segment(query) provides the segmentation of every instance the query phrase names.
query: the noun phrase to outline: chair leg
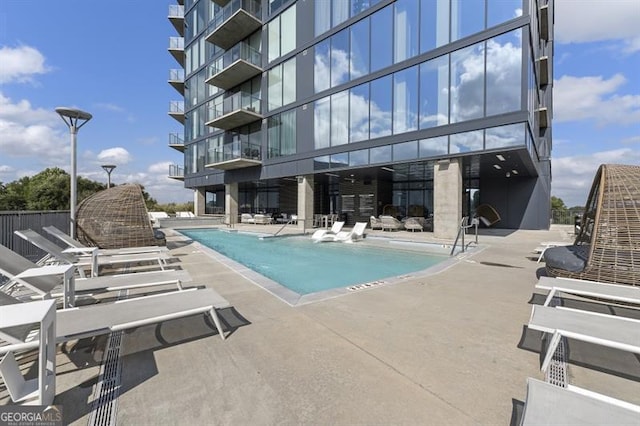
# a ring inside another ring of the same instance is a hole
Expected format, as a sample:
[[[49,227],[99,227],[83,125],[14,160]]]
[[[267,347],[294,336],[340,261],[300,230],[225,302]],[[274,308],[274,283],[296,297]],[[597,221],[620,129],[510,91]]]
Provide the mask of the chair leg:
[[[546,372],[556,350],[561,338],[562,338],[561,334],[556,331],[553,335],[549,343],[546,355],[544,359],[541,367],[541,371]]]
[[[222,328],[220,320],[214,307],[210,311],[210,315],[215,324],[216,327],[222,339],[225,340],[226,338]]]

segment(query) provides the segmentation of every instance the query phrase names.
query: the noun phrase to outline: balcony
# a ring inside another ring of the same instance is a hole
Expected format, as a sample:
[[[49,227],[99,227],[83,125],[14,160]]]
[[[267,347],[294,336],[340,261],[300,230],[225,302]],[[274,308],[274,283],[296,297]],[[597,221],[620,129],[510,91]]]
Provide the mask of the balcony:
[[[261,111],[261,103],[260,99],[245,92],[238,92],[229,97],[225,98],[221,103],[215,105],[209,109],[209,121],[205,123],[208,126],[229,130],[245,125],[263,118]]]
[[[543,56],[538,60],[539,64],[539,79],[541,87],[550,84],[549,77],[550,77],[549,60],[548,56]]]
[[[549,16],[549,8],[548,3],[540,7],[540,38],[544,40],[548,41],[550,36],[549,31],[550,33]]]
[[[185,147],[184,145],[184,141],[179,133],[170,133],[169,136],[169,144],[168,142],[169,147],[173,148],[181,152],[184,152]]]
[[[174,58],[180,65],[184,67],[184,37],[170,37],[168,50]]]
[[[208,76],[205,82],[225,90],[232,88],[248,80],[257,75],[261,74],[262,70],[261,66],[262,62],[262,58],[260,52],[250,46],[246,43],[240,42],[227,51],[220,57],[209,67]]]
[[[178,165],[169,165],[169,178],[184,181],[184,168]]]
[[[184,36],[184,5],[169,5],[169,11],[168,18],[171,23],[174,27],[180,36]]]
[[[257,30],[261,28],[262,24],[261,19],[261,2],[257,0],[231,0],[218,12],[212,21],[210,27],[210,32],[207,36],[206,40],[224,49],[228,49]]]
[[[208,159],[211,163],[204,166],[208,168],[215,168],[221,170],[230,170],[257,166],[261,165],[261,149],[260,145],[240,141],[236,141],[209,152],[210,157],[214,157]]]
[[[184,69],[170,69],[168,83],[182,95],[184,95]]]
[[[168,114],[182,124],[184,124],[185,119],[184,108],[184,102],[182,101],[171,101],[169,110]]]

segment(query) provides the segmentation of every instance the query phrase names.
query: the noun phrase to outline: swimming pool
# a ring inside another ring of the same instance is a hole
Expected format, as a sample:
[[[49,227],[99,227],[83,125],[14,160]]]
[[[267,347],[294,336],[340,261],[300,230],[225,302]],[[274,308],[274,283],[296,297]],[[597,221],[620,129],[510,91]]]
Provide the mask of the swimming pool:
[[[313,243],[310,237],[292,237],[260,238],[260,234],[228,231],[216,229],[180,229],[180,233],[251,269],[300,295],[305,295],[337,288],[363,284],[412,273],[430,268],[448,259],[448,256],[429,253],[422,251],[375,247],[361,242],[353,244],[335,243]]]

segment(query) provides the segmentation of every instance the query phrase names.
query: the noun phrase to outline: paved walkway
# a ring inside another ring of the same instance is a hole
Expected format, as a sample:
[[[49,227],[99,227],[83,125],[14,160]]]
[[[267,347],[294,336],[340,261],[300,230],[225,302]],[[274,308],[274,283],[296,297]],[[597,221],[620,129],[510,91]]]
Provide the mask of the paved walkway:
[[[540,267],[532,250],[542,241],[572,240],[571,227],[554,227],[549,231],[486,231],[479,237],[482,250],[434,276],[409,279],[401,283],[363,290],[332,299],[296,307],[289,306],[168,230],[168,245],[195,280],[190,284],[213,287],[234,305],[221,315],[234,329],[224,342],[201,316],[167,322],[157,326],[141,327],[125,335],[122,358],[122,384],[117,413],[117,424],[318,425],[384,424],[483,425],[509,424],[523,405],[526,377],[543,378],[539,370],[540,335],[526,330],[532,302],[541,303],[533,288]],[[640,361],[633,355],[570,342],[570,383],[640,404]],[[57,404],[63,404],[66,421],[76,424],[87,424],[93,386],[97,378],[101,344],[96,343],[59,356]],[[393,232],[397,238],[433,241],[431,233]]]

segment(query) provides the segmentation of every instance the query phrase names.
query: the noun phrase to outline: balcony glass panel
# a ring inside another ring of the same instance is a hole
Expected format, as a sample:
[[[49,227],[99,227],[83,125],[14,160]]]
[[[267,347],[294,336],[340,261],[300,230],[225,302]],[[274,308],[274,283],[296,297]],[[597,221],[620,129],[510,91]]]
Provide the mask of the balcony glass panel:
[[[218,10],[211,23],[211,32],[215,31],[219,27],[234,14],[241,9],[260,20],[261,18],[261,2],[254,0],[232,0],[224,7]]]
[[[184,38],[182,37],[170,37],[169,40],[169,49],[180,50],[184,50]]]
[[[170,104],[169,111],[170,113],[179,114],[183,114],[184,112],[184,102],[182,101],[171,101]]]
[[[261,146],[258,144],[254,144],[243,141],[236,141],[234,142],[225,144],[220,148],[209,151],[209,160],[213,164],[239,159],[247,159],[261,161]]]
[[[169,145],[184,145],[184,141],[179,133],[170,133],[169,136]]]
[[[261,102],[259,98],[254,96],[247,92],[238,92],[226,98],[211,107],[209,120],[214,120],[225,115],[241,109],[247,110],[261,115]]]
[[[179,81],[184,82],[184,70],[182,69],[172,69],[170,70],[169,71],[169,81]]]
[[[168,16],[171,18],[184,18],[184,6],[180,5],[169,5],[169,12]]]
[[[240,42],[229,49],[212,64],[209,69],[209,73],[208,78],[220,72],[234,63],[239,60],[243,60],[252,64],[258,67],[261,67],[262,61],[261,53],[246,43],[244,42]]]
[[[169,165],[169,176],[174,177],[184,177],[184,168],[178,165]]]

